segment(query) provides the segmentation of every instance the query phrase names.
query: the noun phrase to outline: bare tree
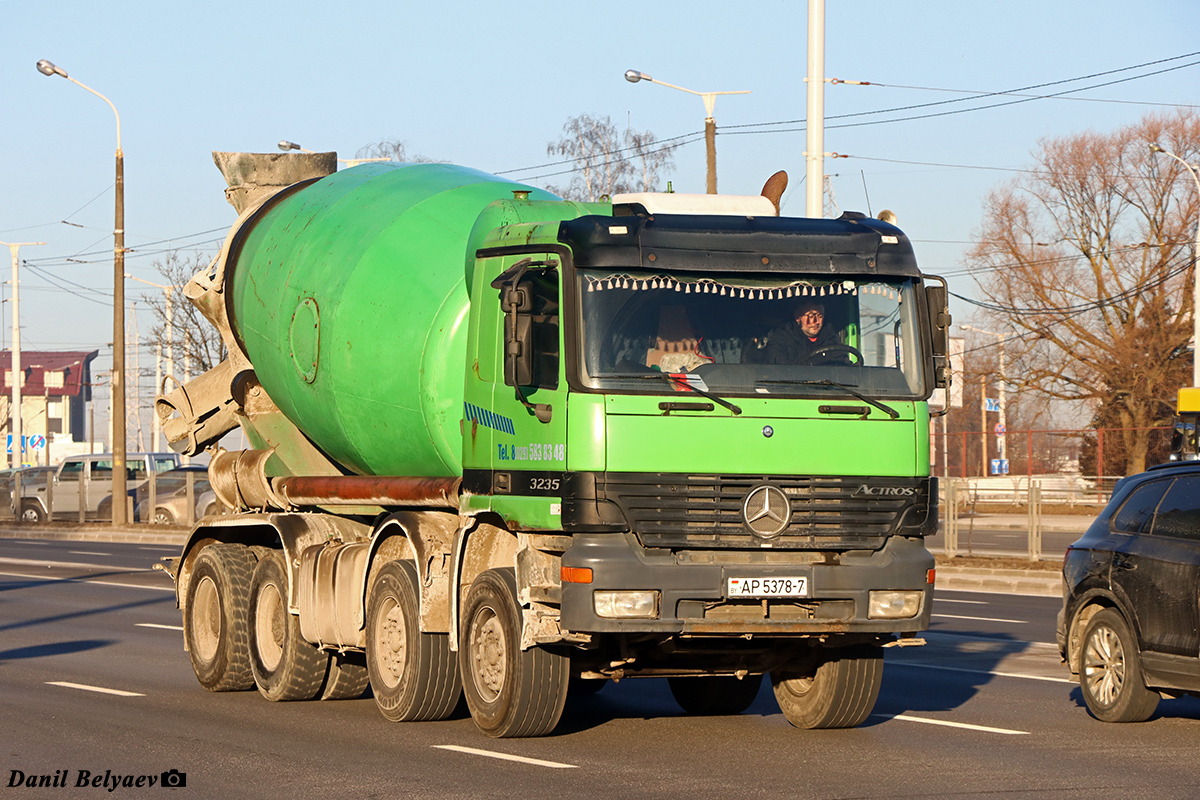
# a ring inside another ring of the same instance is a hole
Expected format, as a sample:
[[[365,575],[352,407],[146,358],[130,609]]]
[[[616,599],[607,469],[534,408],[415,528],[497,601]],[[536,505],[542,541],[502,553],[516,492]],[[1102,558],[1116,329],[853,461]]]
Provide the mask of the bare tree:
[[[1156,141],[1185,158],[1194,159],[1200,147],[1200,115],[1186,110],[1173,115],[1152,115],[1109,134],[1086,133],[1039,142],[1035,168],[988,195],[979,238],[969,256],[973,275],[988,298],[989,316],[1021,334],[1011,344],[1020,385],[1055,399],[1090,402],[1097,418],[1124,428],[1123,447],[1128,472],[1143,470],[1151,441],[1148,428],[1167,422],[1177,389],[1189,380],[1189,345],[1193,307],[1191,225],[1198,212],[1196,195],[1174,160],[1156,160],[1147,145]]]
[[[171,346],[175,362],[175,377],[182,382],[185,371],[194,376],[209,370],[226,357],[226,350],[217,330],[183,294],[183,288],[195,273],[210,266],[211,256],[198,252],[182,257],[178,251],[171,251],[152,263],[170,290],[148,300],[156,319],[151,338],[153,342],[161,345],[164,352]],[[163,387],[155,387],[156,394]],[[172,323],[168,327],[168,315]]]
[[[658,143],[651,131],[638,132],[628,128],[622,136],[608,116],[600,117],[585,113],[568,119],[564,125],[559,139],[547,145],[547,155],[566,158],[575,164],[569,183],[563,186],[547,186],[548,190],[566,199],[581,201],[594,201],[605,195],[634,191],[651,191],[658,187],[659,176],[673,170],[673,153],[676,145]]]
[[[365,145],[356,151],[355,158],[386,158],[397,162],[426,163],[435,163],[436,160],[420,155],[409,157],[405,143],[397,139],[384,139],[379,141]]]

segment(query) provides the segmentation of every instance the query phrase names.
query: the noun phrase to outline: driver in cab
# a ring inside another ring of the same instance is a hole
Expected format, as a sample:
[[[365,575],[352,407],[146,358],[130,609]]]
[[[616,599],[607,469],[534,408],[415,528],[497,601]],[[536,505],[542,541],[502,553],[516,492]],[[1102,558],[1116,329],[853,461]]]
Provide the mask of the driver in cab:
[[[768,364],[807,364],[840,361],[845,357],[843,353],[818,353],[823,350],[840,345],[835,330],[824,326],[825,308],[823,303],[810,298],[799,302],[793,309],[794,321],[786,323],[769,333],[763,361]]]

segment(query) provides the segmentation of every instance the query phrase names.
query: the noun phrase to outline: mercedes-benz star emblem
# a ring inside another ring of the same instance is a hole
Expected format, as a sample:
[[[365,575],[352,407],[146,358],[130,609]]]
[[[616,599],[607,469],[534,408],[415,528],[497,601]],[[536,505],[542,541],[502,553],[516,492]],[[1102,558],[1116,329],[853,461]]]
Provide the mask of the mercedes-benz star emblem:
[[[764,484],[752,488],[743,501],[743,515],[746,525],[753,533],[761,538],[768,539],[778,536],[790,523],[791,511],[790,502],[782,490],[770,484]]]

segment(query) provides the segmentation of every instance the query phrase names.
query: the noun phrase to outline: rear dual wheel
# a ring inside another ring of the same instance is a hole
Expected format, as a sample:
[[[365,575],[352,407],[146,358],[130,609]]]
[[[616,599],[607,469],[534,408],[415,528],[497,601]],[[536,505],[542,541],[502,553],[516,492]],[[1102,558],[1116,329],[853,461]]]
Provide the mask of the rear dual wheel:
[[[762,674],[747,676],[741,679],[731,676],[668,677],[668,684],[673,696],[682,709],[690,714],[702,716],[738,715],[747,710],[756,698],[762,683]]]
[[[250,590],[249,625],[251,636],[251,662],[255,684],[262,695],[271,701],[311,700],[321,691],[329,665],[329,656],[302,638],[298,616],[288,611],[288,580],[283,555],[276,551],[261,559],[254,570]]]
[[[255,557],[246,546],[234,544],[214,544],[204,547],[196,557],[187,592],[183,617],[185,638],[189,657],[198,681],[208,690],[214,692],[247,690],[255,685],[250,661],[249,633],[248,624],[251,579],[255,568]]]
[[[425,721],[446,719],[453,711],[462,692],[458,669],[448,634],[422,633],[419,626],[419,597],[416,571],[410,563],[391,562],[381,567],[372,583],[367,610],[367,667],[373,694],[380,712],[390,721]]]

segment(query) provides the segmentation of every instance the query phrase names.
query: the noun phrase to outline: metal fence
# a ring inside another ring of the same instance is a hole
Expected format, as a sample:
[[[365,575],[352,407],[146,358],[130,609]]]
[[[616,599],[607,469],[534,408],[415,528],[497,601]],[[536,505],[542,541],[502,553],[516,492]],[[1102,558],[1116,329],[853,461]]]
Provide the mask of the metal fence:
[[[55,469],[33,468],[0,476],[0,519],[35,524],[47,521],[77,523],[94,522],[111,524],[113,498],[110,491],[99,490],[88,480],[59,481]],[[208,490],[204,473],[199,471],[183,472],[182,481],[176,479],[161,485],[159,474],[151,473],[143,482],[130,483],[126,499],[127,519],[131,524],[192,526],[198,517],[208,514],[221,514],[227,511]]]

